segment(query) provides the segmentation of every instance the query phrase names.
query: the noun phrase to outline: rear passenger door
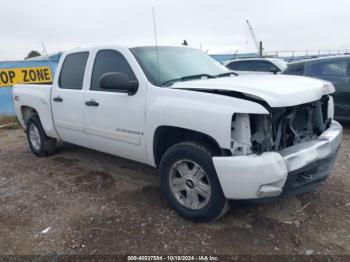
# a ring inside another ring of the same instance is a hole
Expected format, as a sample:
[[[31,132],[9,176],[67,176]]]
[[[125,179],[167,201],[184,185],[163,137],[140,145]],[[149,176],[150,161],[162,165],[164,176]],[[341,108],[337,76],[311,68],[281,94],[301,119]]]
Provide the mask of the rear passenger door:
[[[334,84],[336,91],[333,95],[334,99],[335,107],[335,116],[339,118],[346,118],[350,119],[350,82],[349,67],[348,60],[344,58],[337,58],[324,61],[317,61],[310,64],[307,69],[307,75],[313,77],[323,79],[331,82]]]
[[[145,161],[145,139],[144,139],[146,96],[146,81],[135,73],[128,61],[122,53],[116,50],[99,50],[96,54],[93,64],[91,75],[91,82],[89,90],[85,90],[84,104],[85,126],[85,131],[88,137],[90,146],[95,149],[112,154],[143,162]],[[137,80],[139,83],[137,92],[132,95],[121,93],[116,90],[109,90],[101,89],[100,80],[103,75],[109,73],[117,73],[115,72],[127,74],[130,80]],[[133,56],[125,51],[129,55]]]
[[[83,146],[86,146],[86,137],[84,132],[83,97],[83,91],[82,91],[84,84],[85,71],[88,60],[89,54],[88,52],[71,53],[64,57],[59,77],[54,83],[52,88],[51,101],[52,110],[55,127],[61,139],[65,141]]]

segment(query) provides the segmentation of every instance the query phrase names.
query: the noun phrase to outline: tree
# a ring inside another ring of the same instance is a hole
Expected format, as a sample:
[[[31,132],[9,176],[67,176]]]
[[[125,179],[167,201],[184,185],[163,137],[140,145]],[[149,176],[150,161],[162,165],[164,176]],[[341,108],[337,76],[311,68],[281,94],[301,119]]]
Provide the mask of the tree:
[[[41,56],[41,53],[35,50],[33,50],[29,52],[27,56],[26,58],[25,56],[25,59],[29,59],[35,57]]]

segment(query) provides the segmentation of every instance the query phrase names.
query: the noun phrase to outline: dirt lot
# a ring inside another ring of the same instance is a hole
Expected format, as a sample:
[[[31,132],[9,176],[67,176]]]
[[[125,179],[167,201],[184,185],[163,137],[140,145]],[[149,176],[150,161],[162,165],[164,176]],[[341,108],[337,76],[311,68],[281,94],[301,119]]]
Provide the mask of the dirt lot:
[[[137,254],[141,255],[150,254],[251,254],[350,254],[350,126],[348,125],[334,172],[327,181],[313,192],[296,197],[292,197],[271,203],[253,204],[232,203],[234,206],[229,213],[218,221],[207,224],[195,224],[179,217],[162,198],[158,188],[157,172],[150,167],[116,157],[66,144],[57,155],[47,158],[37,158],[30,153],[23,130],[0,130],[0,254]]]

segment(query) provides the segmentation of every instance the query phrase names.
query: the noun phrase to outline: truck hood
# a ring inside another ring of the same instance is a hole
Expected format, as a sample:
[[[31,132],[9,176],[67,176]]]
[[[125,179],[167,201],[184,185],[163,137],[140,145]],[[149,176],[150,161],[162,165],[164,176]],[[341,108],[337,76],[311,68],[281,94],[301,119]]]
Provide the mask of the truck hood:
[[[248,76],[226,77],[211,79],[203,79],[191,81],[179,82],[175,83],[171,88],[206,92],[214,91],[229,95],[229,92],[237,92],[249,97],[265,101],[271,107],[285,107],[308,103],[321,99],[325,95],[332,94],[335,90],[333,84],[329,82],[321,80],[305,77],[281,75],[262,76],[255,75],[257,76]]]

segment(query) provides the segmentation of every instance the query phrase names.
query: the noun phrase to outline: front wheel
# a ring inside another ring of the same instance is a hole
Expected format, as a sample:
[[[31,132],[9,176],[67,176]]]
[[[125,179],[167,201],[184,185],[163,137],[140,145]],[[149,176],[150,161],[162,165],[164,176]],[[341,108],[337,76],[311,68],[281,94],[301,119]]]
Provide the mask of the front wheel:
[[[212,160],[212,154],[207,148],[199,144],[189,142],[185,142],[172,146],[164,155],[160,164],[160,179],[161,189],[170,204],[179,214],[188,219],[198,222],[205,222],[213,220],[224,214],[228,209],[228,203],[223,194]]]

